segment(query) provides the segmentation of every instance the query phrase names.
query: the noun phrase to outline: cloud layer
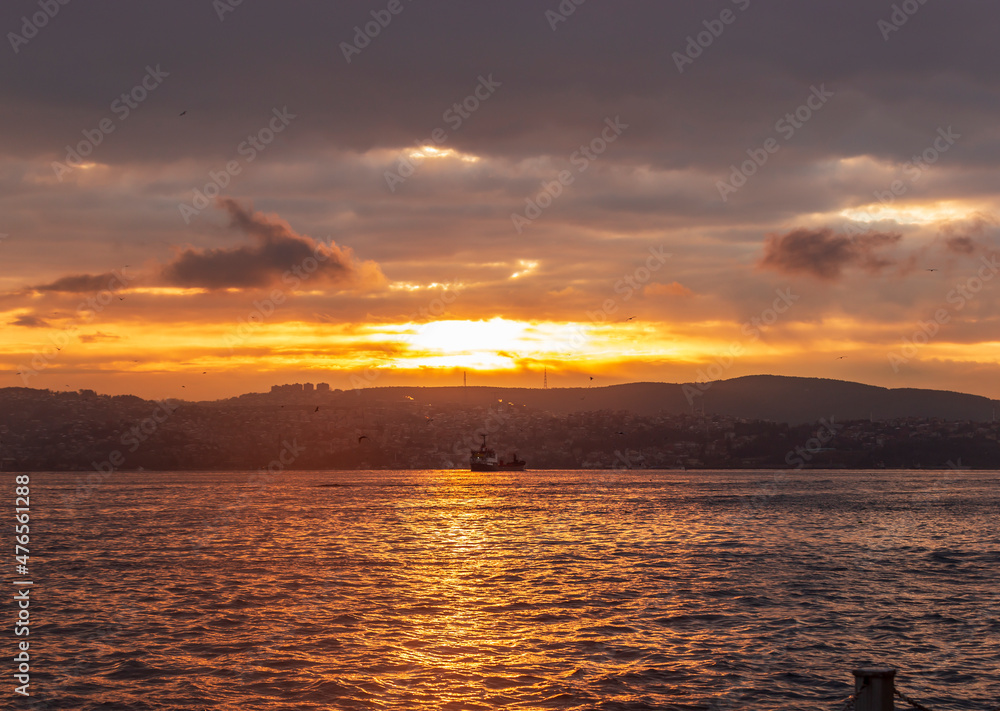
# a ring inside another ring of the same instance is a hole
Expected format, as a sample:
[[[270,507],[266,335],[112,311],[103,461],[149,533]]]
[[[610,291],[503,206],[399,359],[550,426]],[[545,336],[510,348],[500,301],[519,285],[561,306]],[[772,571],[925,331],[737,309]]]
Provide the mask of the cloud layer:
[[[46,292],[58,292],[78,294],[118,288],[123,284],[124,280],[118,274],[110,273],[93,275],[81,274],[64,276],[50,283],[30,287],[33,291]]]

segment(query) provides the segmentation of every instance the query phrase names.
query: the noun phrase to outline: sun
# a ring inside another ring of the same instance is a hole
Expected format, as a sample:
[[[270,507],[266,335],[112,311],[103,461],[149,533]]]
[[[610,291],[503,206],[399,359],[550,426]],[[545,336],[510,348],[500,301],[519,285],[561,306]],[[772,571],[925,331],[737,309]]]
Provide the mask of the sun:
[[[523,322],[495,318],[487,321],[436,321],[417,326],[408,343],[411,354],[407,359],[425,367],[463,367],[494,370],[514,367],[517,357],[512,353],[536,349],[538,344],[531,344],[528,334],[529,325]]]
[[[432,322],[410,326],[410,334],[406,339],[406,352],[402,359],[408,364],[415,364],[422,367],[463,367],[494,370],[504,370],[516,368],[529,361],[557,357],[589,341],[587,329],[578,324],[535,323],[496,317],[488,320],[449,320]]]

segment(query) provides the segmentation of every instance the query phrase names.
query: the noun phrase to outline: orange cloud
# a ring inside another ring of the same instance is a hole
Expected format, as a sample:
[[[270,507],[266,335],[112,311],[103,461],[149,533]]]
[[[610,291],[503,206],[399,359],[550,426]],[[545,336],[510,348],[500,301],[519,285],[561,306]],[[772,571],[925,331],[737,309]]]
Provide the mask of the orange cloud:
[[[647,285],[644,290],[644,294],[652,296],[659,295],[685,297],[693,296],[694,292],[690,289],[675,281],[669,284],[655,283]]]
[[[32,314],[22,314],[9,323],[11,325],[33,328],[50,328],[50,324],[42,318]]]

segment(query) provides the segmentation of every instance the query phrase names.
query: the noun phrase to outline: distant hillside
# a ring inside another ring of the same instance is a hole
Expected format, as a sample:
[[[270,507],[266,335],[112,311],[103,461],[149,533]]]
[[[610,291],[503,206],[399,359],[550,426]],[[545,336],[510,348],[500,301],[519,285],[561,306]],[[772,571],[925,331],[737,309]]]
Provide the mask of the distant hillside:
[[[484,406],[502,400],[559,413],[605,410],[625,410],[644,415],[659,413],[678,414],[699,412],[798,424],[834,417],[839,421],[874,418],[880,420],[908,417],[939,418],[949,420],[990,421],[993,417],[996,402],[984,397],[952,392],[921,389],[890,389],[840,380],[762,375],[713,382],[706,390],[703,384],[634,383],[603,387],[535,389],[478,387],[397,387],[373,388],[332,394],[337,404],[355,403],[359,406],[430,404],[437,406]]]
[[[788,456],[816,436],[819,418],[833,418],[840,426],[807,461],[811,468],[942,468],[957,465],[983,469],[1000,469],[1000,423],[991,422],[994,402],[975,396],[927,390],[891,390],[847,382],[802,378],[759,376],[716,382],[706,387],[684,384],[644,383],[576,389],[444,388],[395,387],[341,391],[292,385],[213,402],[149,401],[132,396],[19,388],[0,388],[0,471],[111,471],[110,467],[146,471],[296,469],[450,469],[467,467],[470,450],[479,446],[484,432],[499,452],[523,454],[533,469],[687,468],[694,469],[795,467]]]
[[[939,418],[949,420],[988,421],[992,419],[996,402],[984,397],[954,392],[912,388],[890,389],[851,382],[827,379],[758,375],[717,382],[703,394],[706,412],[792,423],[814,422],[821,418],[835,416],[838,421],[873,418],[879,420],[907,417]]]

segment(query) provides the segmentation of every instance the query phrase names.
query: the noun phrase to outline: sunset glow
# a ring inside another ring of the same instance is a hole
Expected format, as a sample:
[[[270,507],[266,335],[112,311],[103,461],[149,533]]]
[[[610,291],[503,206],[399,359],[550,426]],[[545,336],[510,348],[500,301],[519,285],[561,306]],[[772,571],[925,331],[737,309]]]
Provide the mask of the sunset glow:
[[[94,73],[77,65],[56,32],[44,32],[51,62],[18,53],[19,81],[8,84],[5,143],[0,240],[0,376],[3,385],[163,396],[222,397],[286,382],[315,381],[348,390],[376,370],[379,384],[481,384],[537,386],[546,369],[555,387],[647,381],[685,382],[763,373],[835,378],[891,387],[940,388],[1000,397],[998,253],[1000,220],[990,160],[989,76],[955,56],[944,75],[962,78],[960,94],[922,73],[907,55],[878,61],[881,80],[863,83],[841,53],[817,57],[824,71],[796,72],[768,53],[748,63],[739,42],[717,42],[689,66],[674,55],[703,19],[670,24],[670,38],[647,38],[647,23],[629,24],[638,54],[619,57],[611,69],[580,44],[585,27],[602,32],[626,16],[590,7],[552,28],[542,14],[522,67],[493,35],[478,37],[475,63],[441,63],[387,37],[407,25],[402,20],[348,61],[328,37],[314,50],[331,73],[319,79],[313,64],[273,71],[239,31],[220,41],[245,62],[237,69],[206,65],[172,43],[153,42],[162,66],[137,57]],[[415,7],[405,15],[421,28],[411,39],[444,31]],[[146,76],[135,108],[111,110],[110,106]],[[737,11],[742,34],[768,14]],[[86,86],[80,96],[63,93],[66,85]],[[650,80],[650,62],[666,70]]]

